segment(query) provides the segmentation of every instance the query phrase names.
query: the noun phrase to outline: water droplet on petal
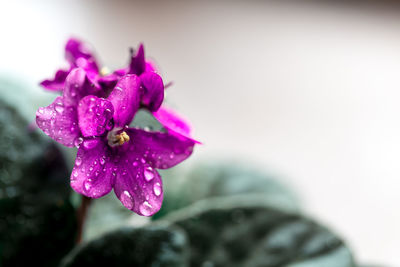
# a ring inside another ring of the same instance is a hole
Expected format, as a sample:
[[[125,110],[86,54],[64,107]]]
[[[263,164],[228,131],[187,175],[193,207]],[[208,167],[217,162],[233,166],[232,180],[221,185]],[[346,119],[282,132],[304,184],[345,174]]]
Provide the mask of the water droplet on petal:
[[[153,169],[151,167],[147,167],[144,171],[144,176],[146,180],[147,181],[151,181],[154,177]]]
[[[84,188],[87,192],[88,191],[90,190],[92,185],[91,184],[90,182],[86,180],[84,183]]]
[[[99,142],[99,140],[97,139],[92,139],[90,140],[85,140],[83,143],[84,148],[87,149],[93,149]]]
[[[131,164],[135,167],[138,166],[138,162],[136,161],[135,161]]]
[[[123,190],[123,192],[120,197],[121,197],[121,201],[124,205],[126,207],[129,209],[132,209],[134,205],[134,201],[131,196],[129,192],[125,190],[124,192]]]
[[[140,205],[139,209],[142,214],[142,215],[147,216],[151,215],[152,214],[152,210],[153,208],[149,202],[146,201],[144,202]]]
[[[82,164],[82,160],[81,157],[78,156],[75,161],[75,164],[76,166],[80,166]]]
[[[74,146],[78,147],[83,141],[83,138],[81,137],[77,138],[74,140]],[[73,131],[73,128],[75,127],[71,127],[71,131]]]
[[[58,113],[62,113],[64,111],[64,107],[60,105],[57,105],[56,104],[55,109]]]
[[[155,183],[153,189],[154,193],[156,196],[160,196],[162,192],[162,188],[160,184],[161,183]]]

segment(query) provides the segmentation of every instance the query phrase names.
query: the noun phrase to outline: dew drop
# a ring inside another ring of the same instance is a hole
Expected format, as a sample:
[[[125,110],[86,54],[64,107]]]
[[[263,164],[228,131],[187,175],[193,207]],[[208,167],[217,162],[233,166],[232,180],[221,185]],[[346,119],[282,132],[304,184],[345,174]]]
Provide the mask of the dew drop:
[[[136,161],[135,161],[131,164],[135,167],[138,166],[138,162]]]
[[[129,209],[132,209],[134,205],[134,201],[131,196],[129,192],[125,190],[125,192],[124,190],[122,195],[121,193],[121,201],[124,205],[126,207]]]
[[[152,210],[153,208],[149,202],[146,201],[144,202],[140,205],[139,209],[142,214],[142,215],[147,216],[151,215],[152,214]]]
[[[85,181],[84,184],[84,188],[87,192],[88,191],[91,189],[91,183],[89,181]]]
[[[73,176],[76,177],[78,176],[78,172],[76,170],[73,172]]]
[[[78,147],[83,141],[83,138],[81,137],[77,138],[74,140],[74,146]],[[71,127],[71,131],[73,131],[73,127]]]
[[[93,140],[85,140],[83,143],[84,148],[87,149],[92,149],[100,142],[96,139],[91,139]]]
[[[154,194],[157,196],[160,196],[162,192],[162,188],[160,184],[161,183],[155,183],[153,187]]]
[[[76,166],[80,166],[82,164],[82,160],[81,157],[78,156],[75,161],[75,164]]]
[[[58,113],[62,113],[64,111],[64,107],[61,105],[57,105],[56,104],[55,109]]]
[[[99,159],[101,165],[104,165],[106,161],[104,156]]]
[[[154,177],[153,169],[151,167],[147,167],[144,171],[144,176],[146,180],[147,181],[151,181]]]

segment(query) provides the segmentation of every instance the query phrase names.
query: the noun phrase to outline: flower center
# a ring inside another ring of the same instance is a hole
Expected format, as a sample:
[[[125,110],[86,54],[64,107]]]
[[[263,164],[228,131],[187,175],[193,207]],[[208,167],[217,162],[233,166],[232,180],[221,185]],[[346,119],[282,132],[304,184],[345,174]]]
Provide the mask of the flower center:
[[[110,69],[108,69],[108,68],[104,66],[104,68],[103,66],[100,70],[100,74],[101,76],[105,76],[109,74],[110,73]]]
[[[120,146],[129,141],[130,139],[129,135],[124,131],[117,134],[117,131],[121,130],[119,129],[113,129],[113,130],[109,132],[107,136],[108,140],[108,144],[113,147],[116,146]]]

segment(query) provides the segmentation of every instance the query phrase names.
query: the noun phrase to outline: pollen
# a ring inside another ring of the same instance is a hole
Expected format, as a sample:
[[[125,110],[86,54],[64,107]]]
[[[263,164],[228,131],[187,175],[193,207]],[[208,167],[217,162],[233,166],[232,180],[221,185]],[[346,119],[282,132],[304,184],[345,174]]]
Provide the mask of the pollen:
[[[119,134],[115,136],[114,144],[123,145],[124,143],[129,141],[130,139],[129,135],[124,131]]]
[[[110,69],[104,66],[104,68],[103,66],[100,70],[100,75],[104,76],[109,74],[110,73]]]

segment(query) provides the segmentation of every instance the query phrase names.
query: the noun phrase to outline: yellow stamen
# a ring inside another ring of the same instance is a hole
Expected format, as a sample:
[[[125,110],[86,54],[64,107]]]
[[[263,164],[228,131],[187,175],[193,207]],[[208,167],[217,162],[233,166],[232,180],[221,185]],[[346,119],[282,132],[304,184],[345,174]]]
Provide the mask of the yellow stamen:
[[[101,77],[102,76],[104,76],[110,73],[110,69],[106,67],[102,67],[100,70]]]
[[[119,134],[115,136],[114,144],[118,144],[117,143],[120,145],[124,144],[124,143],[129,141],[130,139],[129,135],[124,131]]]

